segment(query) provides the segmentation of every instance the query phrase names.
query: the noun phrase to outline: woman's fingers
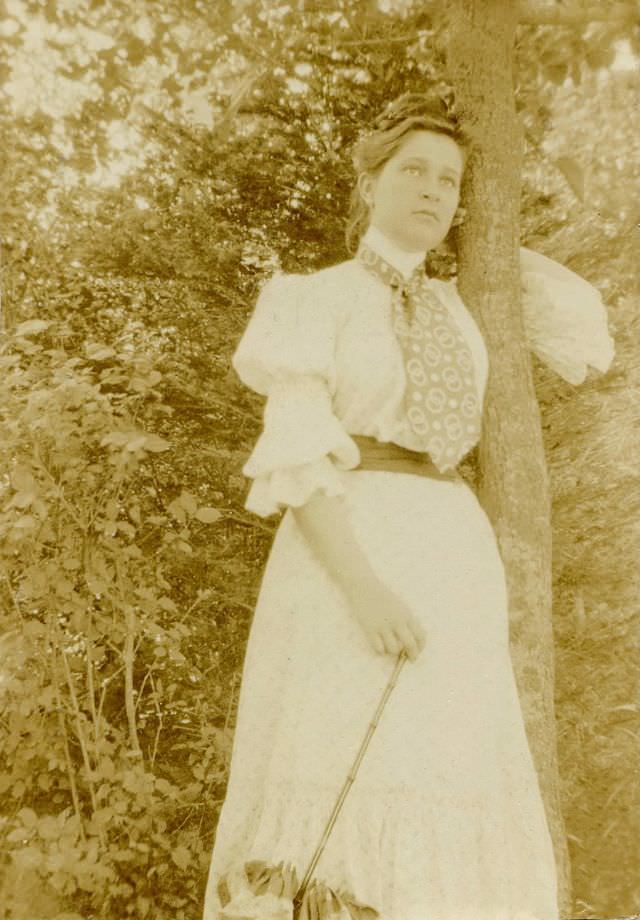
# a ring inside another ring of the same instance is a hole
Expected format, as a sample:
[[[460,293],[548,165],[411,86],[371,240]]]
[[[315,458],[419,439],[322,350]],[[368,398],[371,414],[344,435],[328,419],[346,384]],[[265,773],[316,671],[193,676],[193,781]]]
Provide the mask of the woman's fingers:
[[[426,631],[419,619],[412,615],[396,632],[400,635],[410,657],[415,660],[425,647],[427,636]]]
[[[395,632],[390,629],[386,629],[383,633],[384,643],[386,651],[389,654],[395,656],[401,651],[402,645]]]
[[[408,626],[401,626],[394,629],[385,629],[371,634],[371,643],[377,654],[396,656],[405,648],[411,661],[416,659],[424,647],[426,638],[423,629],[414,631]]]
[[[406,605],[398,602],[395,608],[391,605],[384,617],[379,610],[373,610],[370,614],[358,616],[366,632],[370,645],[377,654],[396,657],[402,650],[406,650],[408,657],[413,661],[417,658],[425,646],[426,642],[426,633],[420,621]]]
[[[409,627],[410,626],[401,626],[396,629],[396,633],[399,639],[401,646],[406,649],[409,657],[412,661],[416,659],[420,651],[419,643],[417,638]]]

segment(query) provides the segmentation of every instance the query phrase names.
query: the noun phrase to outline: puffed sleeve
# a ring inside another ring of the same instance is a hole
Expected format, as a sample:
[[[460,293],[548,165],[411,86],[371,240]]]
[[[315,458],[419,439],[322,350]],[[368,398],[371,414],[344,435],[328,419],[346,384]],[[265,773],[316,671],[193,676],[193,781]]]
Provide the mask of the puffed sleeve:
[[[245,504],[247,509],[264,518],[286,506],[301,506],[318,491],[327,495],[339,495],[345,491],[340,471],[355,468],[360,462],[359,450],[333,411],[332,396],[335,389],[335,319],[329,305],[314,286],[312,276],[279,274],[272,277],[261,290],[254,311],[232,358],[232,364],[243,383],[267,398],[262,431],[252,453],[243,468],[243,474],[253,480]]]
[[[523,317],[529,346],[540,359],[571,384],[577,385],[585,380],[589,365],[602,372],[607,371],[614,357],[614,342],[608,330],[606,309],[596,288],[579,275],[554,260],[521,246],[520,253]]]

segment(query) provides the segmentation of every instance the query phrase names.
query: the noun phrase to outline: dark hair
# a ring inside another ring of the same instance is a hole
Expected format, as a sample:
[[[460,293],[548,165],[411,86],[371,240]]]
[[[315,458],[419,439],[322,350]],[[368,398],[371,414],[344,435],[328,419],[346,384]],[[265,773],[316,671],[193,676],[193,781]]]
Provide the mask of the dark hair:
[[[390,103],[375,119],[371,129],[363,134],[356,142],[352,150],[352,160],[357,177],[364,172],[377,173],[400,147],[406,135],[413,130],[427,130],[449,136],[465,151],[471,143],[460,125],[452,105],[448,103],[440,96],[418,93],[406,93]],[[348,251],[354,252],[369,223],[369,208],[362,198],[356,181],[352,191],[345,235]]]

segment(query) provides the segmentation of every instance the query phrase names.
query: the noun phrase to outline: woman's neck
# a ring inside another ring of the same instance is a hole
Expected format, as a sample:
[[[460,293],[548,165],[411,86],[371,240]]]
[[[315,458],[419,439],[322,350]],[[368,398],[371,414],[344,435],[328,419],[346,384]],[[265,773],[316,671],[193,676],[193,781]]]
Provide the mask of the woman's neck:
[[[403,249],[379,229],[371,225],[364,234],[362,241],[404,275],[408,278],[416,267],[425,260],[426,255],[424,251],[411,252]]]

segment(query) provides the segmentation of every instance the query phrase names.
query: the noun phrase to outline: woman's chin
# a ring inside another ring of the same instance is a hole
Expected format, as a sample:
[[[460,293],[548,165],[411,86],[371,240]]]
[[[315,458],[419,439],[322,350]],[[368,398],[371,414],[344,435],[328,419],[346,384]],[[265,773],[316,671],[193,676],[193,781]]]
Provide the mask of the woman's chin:
[[[406,237],[402,246],[409,251],[428,251],[438,246],[443,238],[441,233],[432,232],[428,233],[416,233]]]

